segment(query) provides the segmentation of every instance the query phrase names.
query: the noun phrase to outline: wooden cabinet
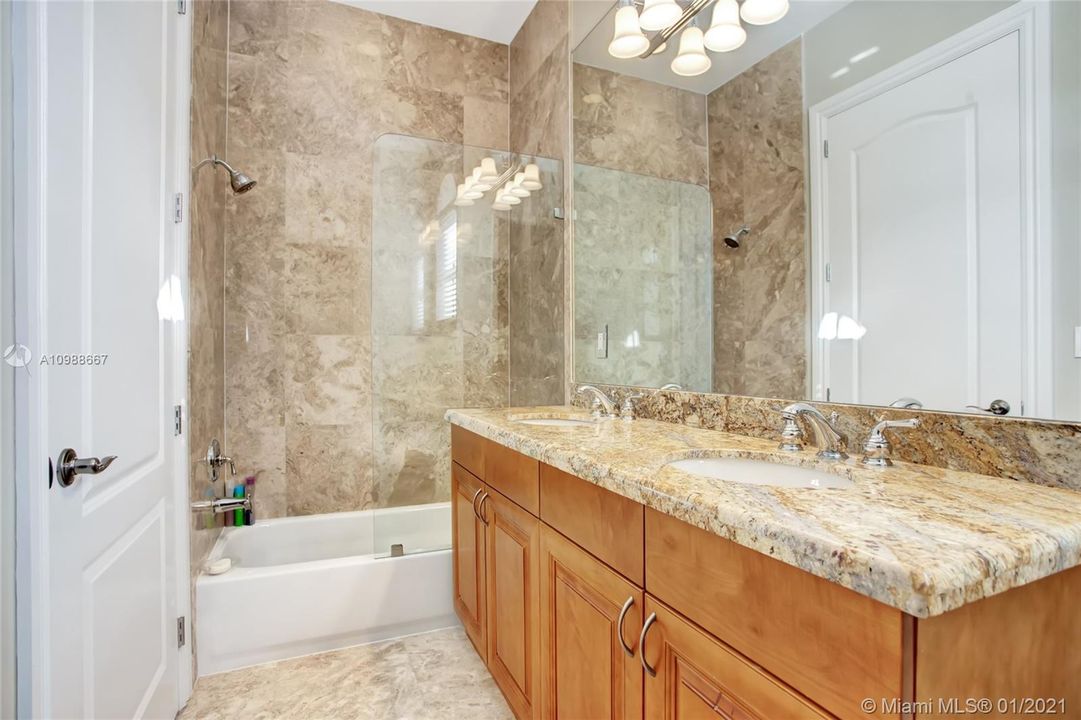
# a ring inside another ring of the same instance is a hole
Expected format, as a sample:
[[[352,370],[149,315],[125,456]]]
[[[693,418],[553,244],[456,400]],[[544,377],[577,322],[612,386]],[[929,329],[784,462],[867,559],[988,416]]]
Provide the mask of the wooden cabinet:
[[[1066,708],[1081,705],[1081,655],[1076,648],[1081,622],[1071,602],[1081,591],[1081,568],[1075,568],[931,619],[919,619],[529,458],[458,427],[452,433],[452,510],[455,608],[469,636],[519,720],[685,720],[715,718],[730,720],[902,717],[882,699],[1061,697]],[[863,714],[863,698],[879,700],[871,714]],[[921,710],[920,717],[952,716]]]
[[[643,591],[549,527],[541,526],[540,618],[542,678],[541,717],[550,720],[629,720],[642,718],[642,670],[635,652],[641,627]]]
[[[486,538],[485,525],[476,510],[476,504],[486,490],[484,484],[457,463],[452,463],[452,517],[454,606],[468,636],[482,658],[487,656],[487,627]]]
[[[640,651],[644,660],[656,674],[645,678],[645,717],[651,720],[699,720],[709,718],[728,720],[821,719],[831,717],[782,684],[765,671],[692,625],[679,615],[647,595],[645,609],[649,625]]]
[[[539,643],[539,585],[540,523],[537,518],[493,490],[480,505],[480,513],[487,523],[487,597],[488,635],[487,660],[490,672],[500,687],[518,718],[533,718],[540,709],[536,704],[540,684]]]

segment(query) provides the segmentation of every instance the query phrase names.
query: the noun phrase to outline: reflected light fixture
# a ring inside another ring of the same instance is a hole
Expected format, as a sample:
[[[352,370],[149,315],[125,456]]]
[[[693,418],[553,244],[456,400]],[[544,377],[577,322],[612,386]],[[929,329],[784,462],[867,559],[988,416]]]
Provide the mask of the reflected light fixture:
[[[778,21],[786,15],[789,9],[789,0],[744,0],[740,10],[740,15],[745,22],[754,25],[767,25]]]
[[[540,190],[543,186],[539,177],[539,166],[533,163],[528,163],[524,169],[524,178],[520,184],[525,189],[531,191]]]
[[[700,75],[708,71],[712,64],[709,57],[705,52],[703,31],[695,24],[691,24],[683,30],[681,35],[678,54],[671,64],[672,71],[678,75],[688,77]]]
[[[747,38],[747,34],[740,22],[740,10],[737,0],[716,0],[713,11],[711,25],[704,35],[704,45],[710,50],[716,52],[730,52],[736,50],[744,44]]]
[[[608,47],[609,54],[618,59],[627,59],[639,56],[647,50],[650,44],[648,39],[643,33],[640,27],[638,13],[632,0],[620,0],[620,6],[616,14],[614,36]]]

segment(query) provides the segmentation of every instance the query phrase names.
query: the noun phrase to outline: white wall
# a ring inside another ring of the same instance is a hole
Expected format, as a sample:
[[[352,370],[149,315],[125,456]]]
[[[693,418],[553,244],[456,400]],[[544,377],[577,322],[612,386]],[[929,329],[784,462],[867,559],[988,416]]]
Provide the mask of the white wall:
[[[15,572],[14,455],[14,369],[0,364],[0,718],[10,718],[15,716],[15,665],[14,576]],[[13,343],[14,327],[14,308],[12,206],[12,132],[13,112],[11,74],[11,3],[1,3],[0,8],[0,121],[0,350]]]
[[[944,0],[935,2],[904,0],[856,0],[804,34],[804,107],[809,107],[916,54],[1013,4],[1014,0]],[[857,55],[869,52],[878,48],[862,60]]]
[[[1081,419],[1081,360],[1074,357],[1074,326],[1081,326],[1081,195],[1081,3],[1064,0],[1052,4],[1052,133],[1053,217],[1052,226],[1054,269],[1054,309],[1053,342],[1055,397],[1054,416],[1060,419]]]

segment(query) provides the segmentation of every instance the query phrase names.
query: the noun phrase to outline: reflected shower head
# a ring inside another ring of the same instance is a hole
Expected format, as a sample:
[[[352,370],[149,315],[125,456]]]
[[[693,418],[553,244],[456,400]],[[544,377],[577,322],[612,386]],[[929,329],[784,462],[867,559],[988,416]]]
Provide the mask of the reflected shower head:
[[[243,194],[251,190],[257,183],[255,180],[241,171],[235,169],[226,162],[215,155],[209,159],[216,165],[220,165],[229,173],[231,190],[237,195]]]
[[[746,226],[742,226],[739,230],[732,234],[725,237],[724,242],[729,248],[736,249],[740,247],[742,238],[750,233],[750,229]]]

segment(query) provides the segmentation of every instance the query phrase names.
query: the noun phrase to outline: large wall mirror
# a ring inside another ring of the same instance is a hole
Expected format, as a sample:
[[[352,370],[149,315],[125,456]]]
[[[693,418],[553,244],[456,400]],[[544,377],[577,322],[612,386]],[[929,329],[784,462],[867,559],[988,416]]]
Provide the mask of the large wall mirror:
[[[1081,3],[1068,0],[1027,2],[851,0],[782,0],[679,0],[678,13],[696,18],[667,38],[640,26],[641,4],[582,1],[576,4],[573,65],[574,219],[574,380],[651,387],[672,383],[697,391],[1068,420],[1081,420]]]

